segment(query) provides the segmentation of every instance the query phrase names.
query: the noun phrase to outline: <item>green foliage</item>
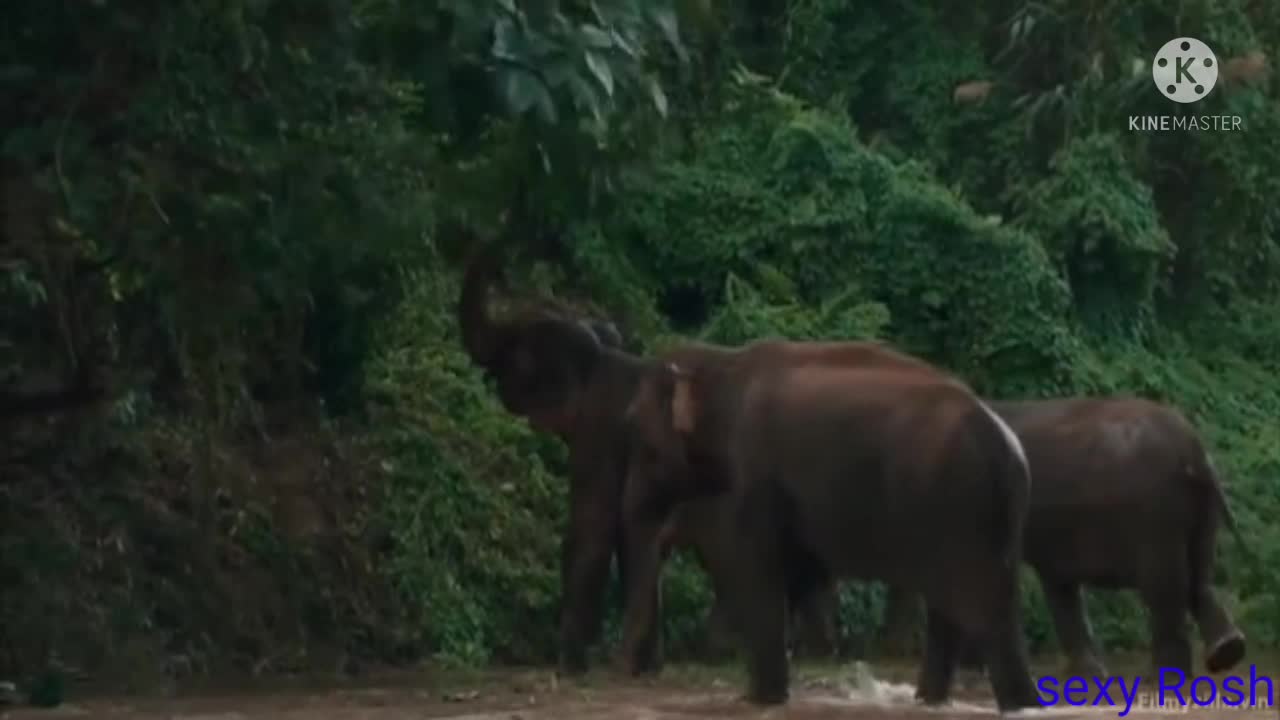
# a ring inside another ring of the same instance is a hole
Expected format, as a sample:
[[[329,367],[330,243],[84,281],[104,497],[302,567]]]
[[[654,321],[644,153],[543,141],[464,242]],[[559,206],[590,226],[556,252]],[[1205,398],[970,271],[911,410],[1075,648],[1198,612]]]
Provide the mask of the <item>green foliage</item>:
[[[6,9],[0,90],[9,101],[0,131],[0,379],[6,388],[41,387],[85,368],[111,391],[108,404],[84,415],[13,420],[0,475],[0,669],[37,677],[62,656],[91,670],[133,665],[171,674],[229,667],[291,669],[322,663],[324,645],[343,655],[402,660],[430,653],[451,662],[545,661],[554,656],[565,489],[564,446],[505,414],[460,350],[453,316],[459,261],[470,249],[433,229],[448,214],[492,233],[516,203],[566,234],[554,272],[512,259],[512,279],[606,309],[641,346],[690,337],[732,344],[762,337],[884,339],[958,372],[990,397],[1136,393],[1176,404],[1203,429],[1256,562],[1227,538],[1218,582],[1255,648],[1280,648],[1280,531],[1269,521],[1280,507],[1280,387],[1280,205],[1280,114],[1275,76],[1226,81],[1192,109],[1171,106],[1149,82],[1150,52],[1184,31],[1208,41],[1223,62],[1266,45],[1280,30],[1274,5],[1233,0],[1058,5],[1012,2],[967,6],[810,0],[723,6],[704,2],[440,0],[47,3],[19,0]],[[691,560],[679,556],[665,576],[668,650],[695,655],[710,592]],[[1146,620],[1131,593],[1090,592],[1092,624],[1108,649],[1145,649]],[[844,648],[859,653],[874,635],[884,596],[877,585],[849,583],[840,592]],[[1129,114],[1239,114],[1245,131],[1134,133],[1124,125]],[[1023,589],[1033,650],[1055,646],[1038,587]],[[606,641],[617,641],[620,596],[612,588]],[[963,99],[956,88],[990,81],[985,99]]]
[[[836,614],[838,637],[838,649],[842,654],[865,655],[874,645],[874,638],[880,627],[885,610],[887,590],[883,584],[878,582],[866,583],[842,583],[838,589],[838,604]]]
[[[559,549],[558,534],[567,510],[565,483],[539,461],[540,453],[556,459],[558,447],[503,411],[462,352],[452,315],[440,312],[456,301],[458,286],[439,274],[411,274],[402,279],[407,289],[406,301],[385,325],[368,381],[371,394],[385,402],[387,411],[374,413],[372,442],[383,457],[390,485],[384,520],[395,546],[385,570],[421,624],[424,645],[451,662],[486,663],[494,651],[510,659],[543,661],[554,658]]]
[[[6,387],[42,387],[80,370],[109,386],[111,405],[66,427],[35,418],[20,420],[3,457],[5,558],[0,673],[34,667],[59,654],[88,667],[131,646],[152,654],[139,667],[163,667],[172,654],[206,669],[225,660],[261,668],[290,666],[314,643],[335,642],[338,652],[398,659],[428,646],[456,656],[481,657],[512,628],[543,627],[542,621],[489,622],[488,613],[551,582],[538,571],[552,566],[556,501],[432,537],[410,525],[381,529],[410,542],[431,540],[436,563],[487,551],[471,534],[523,516],[514,565],[501,596],[485,608],[458,601],[457,589],[482,581],[439,574],[429,594],[412,585],[413,559],[394,556],[396,586],[366,582],[375,543],[368,516],[410,522],[419,517],[374,491],[329,496],[316,476],[305,491],[291,485],[292,468],[263,469],[262,455],[283,454],[301,472],[315,453],[287,449],[300,436],[326,437],[309,411],[317,403],[335,415],[360,417],[367,401],[363,380],[436,381],[436,366],[388,363],[373,335],[403,303],[401,270],[442,282],[449,257],[423,245],[440,212],[478,215],[486,229],[522,183],[544,204],[582,211],[581,187],[606,181],[611,157],[631,152],[614,127],[642,142],[647,108],[666,109],[658,74],[668,50],[685,55],[671,7],[620,0],[555,7],[547,3],[235,0],[222,4],[117,2],[56,6],[23,1],[6,8],[0,84],[8,103],[0,125],[0,329],[0,379]],[[435,475],[390,475],[392,497],[426,502],[462,498],[473,474],[434,436],[418,445],[409,430],[370,448],[432,464],[453,485],[414,485]],[[192,574],[173,560],[139,566],[127,555],[101,550],[107,540],[144,543],[155,524],[181,535],[165,552],[198,555]],[[326,502],[322,515],[340,528],[324,554],[288,531],[291,505]],[[484,405],[475,380],[450,399],[499,424],[495,444],[517,436],[545,451],[548,441],[519,435],[518,424]],[[444,620],[406,642],[390,586],[417,612],[430,611]],[[521,111],[544,87],[519,80],[523,72],[557,87],[558,124]],[[191,588],[192,576],[218,580],[237,566],[254,588],[251,602],[236,587]],[[65,477],[109,477],[120,486],[80,488]],[[155,512],[114,515],[119,496]],[[550,638],[520,633],[529,643],[545,656]],[[221,603],[239,608],[224,618],[204,611]],[[363,484],[350,462],[324,465],[350,471],[348,483]],[[513,476],[529,469],[523,457],[510,465]]]
[[[882,304],[874,302],[853,302],[856,292],[846,292],[815,308],[796,301],[785,276],[767,273],[766,266],[762,266],[767,278],[774,280],[775,294],[780,297],[772,302],[763,293],[731,274],[726,278],[724,299],[702,330],[701,340],[728,345],[738,345],[760,338],[784,336],[795,339],[818,339],[826,337],[838,337],[852,339],[877,339],[889,321],[888,309]]]
[[[1069,143],[1049,162],[1050,174],[1031,188],[1017,205],[1019,223],[1036,234],[1050,251],[1062,275],[1069,279],[1079,315],[1091,320],[1101,314],[1109,327],[1148,326],[1154,319],[1156,291],[1175,249],[1160,222],[1152,191],[1134,176],[1118,136],[1111,134],[1095,134]]]
[[[678,160],[630,179],[634,200],[619,210],[608,234],[636,240],[625,262],[658,298],[678,287],[692,287],[706,316],[722,312],[706,332],[730,342],[761,331],[797,337],[858,337],[879,333],[932,359],[946,361],[981,387],[997,376],[1012,387],[1064,388],[1071,380],[1062,369],[1079,347],[1074,328],[1058,321],[1068,311],[1069,291],[1035,237],[1004,226],[997,218],[983,217],[916,164],[896,164],[858,142],[850,124],[744,81],[738,87],[735,107],[707,136],[695,161]],[[730,277],[749,278],[752,285],[770,288],[769,303],[778,304],[772,326],[744,319],[754,301],[741,303]],[[672,311],[678,328],[704,320]],[[664,241],[671,236],[683,238],[678,247]]]

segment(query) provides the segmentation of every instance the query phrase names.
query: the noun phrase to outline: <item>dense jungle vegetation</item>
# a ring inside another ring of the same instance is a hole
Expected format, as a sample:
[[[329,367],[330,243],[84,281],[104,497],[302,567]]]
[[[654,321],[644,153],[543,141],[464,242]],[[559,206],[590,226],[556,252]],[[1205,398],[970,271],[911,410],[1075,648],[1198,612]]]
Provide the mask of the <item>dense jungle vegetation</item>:
[[[518,2],[514,0],[126,0],[86,2],[12,0],[0,25],[3,224],[0,228],[0,423],[0,679],[57,670],[139,687],[188,674],[333,669],[428,658],[463,664],[553,661],[556,652],[559,540],[566,510],[564,446],[505,414],[461,349],[454,312],[464,245],[436,228],[449,217],[493,233],[523,187],[544,221],[568,228],[559,248],[512,245],[510,283],[615,319],[639,350],[682,336],[732,343],[763,336],[885,339],[959,373],[992,398],[1131,393],[1176,403],[1204,430],[1256,563],[1224,533],[1220,587],[1257,652],[1280,649],[1280,275],[1280,108],[1266,60],[1280,50],[1280,4],[1240,0],[933,3],[827,0]],[[1155,50],[1183,33],[1207,41],[1223,63],[1217,86],[1203,102],[1181,107],[1160,95],[1149,74]],[[692,562],[681,556],[666,570],[667,636],[671,655],[695,656],[709,591]],[[1147,623],[1132,593],[1090,593],[1092,621],[1107,650],[1147,648]],[[840,639],[851,655],[872,648],[883,603],[879,587],[844,587]],[[1134,132],[1126,124],[1130,114],[1241,115],[1242,130]],[[1052,652],[1055,641],[1035,583],[1026,584],[1032,651]],[[619,604],[616,591],[601,653],[614,648]]]

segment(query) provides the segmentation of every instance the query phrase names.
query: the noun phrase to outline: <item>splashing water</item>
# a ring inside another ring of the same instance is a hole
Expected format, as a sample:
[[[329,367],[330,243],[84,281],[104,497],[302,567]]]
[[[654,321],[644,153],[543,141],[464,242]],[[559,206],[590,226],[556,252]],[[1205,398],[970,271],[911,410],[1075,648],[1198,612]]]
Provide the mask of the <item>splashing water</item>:
[[[1001,715],[993,704],[984,704],[954,700],[942,705],[930,707],[922,706],[915,697],[916,687],[909,683],[895,683],[876,679],[869,665],[863,661],[855,661],[844,684],[845,696],[819,699],[813,699],[823,704],[843,706],[873,706],[886,709],[893,708],[911,708],[915,711],[950,715],[963,714],[986,715]],[[1103,713],[1109,711],[1114,714],[1113,708],[1052,707],[1026,709],[1004,714],[1007,718],[1037,718],[1058,715],[1079,716],[1083,714]]]

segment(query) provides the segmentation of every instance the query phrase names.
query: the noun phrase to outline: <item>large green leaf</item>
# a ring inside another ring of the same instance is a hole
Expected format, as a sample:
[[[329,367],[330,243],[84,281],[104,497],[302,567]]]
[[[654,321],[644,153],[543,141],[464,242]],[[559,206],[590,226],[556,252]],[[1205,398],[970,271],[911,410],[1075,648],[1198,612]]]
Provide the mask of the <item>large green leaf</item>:
[[[550,122],[555,122],[558,116],[556,105],[546,85],[534,73],[518,68],[509,68],[500,73],[499,85],[504,99],[513,112],[522,114],[535,107],[541,117]]]
[[[614,85],[614,81],[612,72],[609,67],[608,61],[604,57],[597,53],[592,51],[587,51],[584,56],[587,66],[609,96],[613,96]]]

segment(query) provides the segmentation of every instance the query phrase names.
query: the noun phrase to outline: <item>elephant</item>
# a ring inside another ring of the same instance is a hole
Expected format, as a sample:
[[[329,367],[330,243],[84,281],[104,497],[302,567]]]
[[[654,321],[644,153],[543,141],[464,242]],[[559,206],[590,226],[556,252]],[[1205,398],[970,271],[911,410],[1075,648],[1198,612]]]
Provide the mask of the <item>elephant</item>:
[[[610,562],[617,555],[629,607],[621,657],[628,674],[654,673],[661,667],[661,638],[656,621],[661,607],[656,577],[636,583],[624,545],[623,509],[626,459],[629,446],[626,413],[649,370],[677,360],[710,368],[739,357],[732,349],[704,343],[680,343],[653,358],[638,357],[622,349],[619,335],[610,323],[588,320],[545,303],[522,305],[507,315],[494,314],[488,300],[492,286],[502,279],[499,241],[478,242],[474,232],[457,227],[476,248],[466,265],[457,310],[462,346],[470,360],[494,381],[499,402],[508,412],[526,419],[537,430],[553,434],[566,443],[569,457],[569,521],[562,540],[559,671],[567,677],[587,672],[586,646],[598,637],[602,616],[601,608]],[[898,367],[933,372],[931,365],[879,343],[870,341],[790,343],[773,342],[775,365],[828,365]],[[706,496],[724,483],[711,471],[697,485]],[[697,499],[689,491],[682,487],[681,499]]]
[[[1137,590],[1150,614],[1151,658],[1156,668],[1173,668],[1191,676],[1192,654],[1184,623],[1188,613],[1197,622],[1204,648],[1204,667],[1212,674],[1234,667],[1245,656],[1246,639],[1212,589],[1218,523],[1223,521],[1243,546],[1245,542],[1230,511],[1216,468],[1191,422],[1175,408],[1143,398],[1119,396],[990,402],[990,406],[1019,434],[1033,470],[1030,511],[1024,545],[1024,559],[1037,573],[1057,634],[1067,658],[1068,671],[1076,675],[1106,677],[1107,671],[1088,621],[1081,587]],[[889,635],[901,636],[910,624],[913,594],[897,587],[890,592]]]
[[[987,654],[992,688],[1001,712],[1040,707],[1022,635],[1019,578],[1031,472],[1015,433],[961,381],[930,366],[845,366],[787,360],[808,344],[764,339],[727,351],[712,364],[695,355],[649,366],[625,418],[629,432],[623,520],[634,589],[655,583],[659,556],[655,539],[672,509],[694,497],[727,495],[735,552],[720,581],[745,639],[749,680],[745,700],[758,705],[784,704],[790,695],[785,620],[787,595],[802,594],[832,579],[877,579],[922,593],[928,604],[929,643],[920,670],[917,696],[928,705],[946,701],[955,677],[955,644],[964,634],[979,638]],[[628,606],[628,624],[649,619]]]
[[[569,449],[569,523],[561,543],[561,607],[558,668],[567,677],[587,671],[586,647],[599,636],[604,588],[615,553],[621,566],[626,560],[617,550],[621,541],[622,473],[615,468],[621,448],[621,409],[626,406],[640,360],[620,350],[621,338],[611,323],[585,319],[543,303],[524,303],[507,317],[495,317],[489,302],[490,287],[502,279],[500,242],[479,243],[473,232],[457,227],[476,248],[465,269],[457,310],[462,344],[468,358],[495,382],[498,399],[506,411],[526,419],[534,429],[559,437]],[[660,638],[649,634],[634,641],[630,656],[637,675],[656,663]],[[624,567],[619,567],[625,584],[628,575]]]

